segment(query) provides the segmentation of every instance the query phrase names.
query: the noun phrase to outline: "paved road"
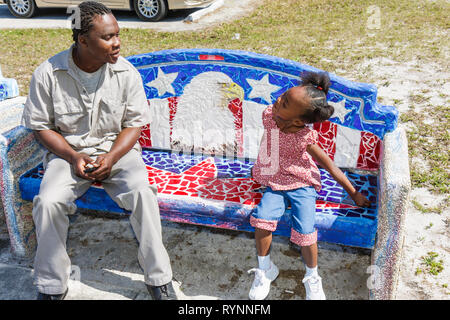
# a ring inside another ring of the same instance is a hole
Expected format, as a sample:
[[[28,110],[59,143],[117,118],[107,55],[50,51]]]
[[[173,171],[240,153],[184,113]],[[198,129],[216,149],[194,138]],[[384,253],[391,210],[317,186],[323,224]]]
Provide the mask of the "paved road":
[[[41,9],[37,16],[30,19],[22,19],[14,17],[9,11],[6,4],[0,4],[0,29],[9,28],[70,28],[70,14],[66,14],[66,9],[62,8],[51,8]],[[117,19],[120,27],[135,28],[144,28],[164,30],[168,31],[175,28],[182,30],[188,28],[190,24],[182,21],[190,14],[201,9],[183,9],[185,10],[170,11],[167,17],[163,21],[157,22],[145,22],[140,20],[136,15],[134,11],[121,11],[115,10],[113,12]]]
[[[186,31],[197,31],[224,22],[228,22],[245,16],[255,9],[261,3],[257,0],[226,0],[223,5],[219,7],[214,11],[203,16],[197,21],[193,23],[188,23],[183,21],[187,16],[202,9],[189,9],[170,11],[168,15],[164,20],[157,22],[144,22],[140,20],[133,11],[112,11],[118,20],[120,28],[143,28],[169,32]],[[6,4],[1,3],[0,6],[0,29],[11,28],[70,28],[70,14],[66,14],[66,9],[41,9],[38,15],[30,19],[23,19],[15,18],[9,11]]]

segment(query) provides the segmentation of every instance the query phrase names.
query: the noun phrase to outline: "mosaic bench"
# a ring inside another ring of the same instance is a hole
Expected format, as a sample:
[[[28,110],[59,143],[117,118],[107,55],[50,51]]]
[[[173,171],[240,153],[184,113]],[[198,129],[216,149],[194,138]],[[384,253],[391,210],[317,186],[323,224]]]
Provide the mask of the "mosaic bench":
[[[251,178],[250,170],[255,160],[263,130],[261,117],[263,110],[289,88],[299,84],[299,74],[304,71],[321,71],[312,67],[288,60],[249,52],[213,49],[190,49],[186,50],[169,50],[133,56],[127,58],[140,72],[153,117],[152,123],[143,130],[140,140],[143,150],[142,155],[147,167],[149,183],[156,184],[162,219],[179,222],[253,232],[248,216],[261,199],[264,189]],[[371,292],[373,299],[392,293],[391,286],[401,241],[401,224],[409,188],[409,174],[406,138],[402,128],[397,128],[398,112],[394,107],[381,105],[376,102],[377,91],[374,85],[352,82],[330,73],[331,85],[327,99],[336,109],[329,121],[313,124],[313,128],[318,131],[320,145],[343,171],[354,185],[374,203],[370,208],[359,208],[325,170],[320,168],[323,188],[316,203],[316,226],[319,240],[351,246],[373,249],[372,259],[384,275],[381,285]],[[13,157],[15,152],[25,158],[10,176],[3,174],[3,181],[11,180],[9,202],[4,203],[5,212],[16,225],[10,228],[10,238],[16,252],[27,252],[35,240],[29,224],[29,213],[23,210],[38,192],[43,172],[42,166],[36,157],[42,155],[42,149],[33,138],[30,131],[20,126],[5,133],[5,158]],[[118,216],[126,216],[130,213],[118,207],[107,195],[100,185],[94,185],[77,202],[78,208]],[[289,236],[290,230],[289,209],[282,219],[275,234]],[[20,141],[27,141],[26,148],[22,142],[12,151]]]
[[[11,78],[4,78],[2,74],[1,65],[0,67],[0,101],[13,98],[18,96],[19,94],[19,89],[18,84],[16,80]]]

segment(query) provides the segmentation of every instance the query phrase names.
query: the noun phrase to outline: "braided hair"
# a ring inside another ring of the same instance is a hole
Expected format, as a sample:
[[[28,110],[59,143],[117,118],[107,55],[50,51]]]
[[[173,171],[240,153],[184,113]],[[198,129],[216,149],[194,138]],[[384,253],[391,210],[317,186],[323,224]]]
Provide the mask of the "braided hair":
[[[80,28],[73,28],[72,31],[73,32],[72,37],[76,45],[78,41],[78,35],[86,34],[92,29],[95,16],[100,15],[112,14],[112,11],[102,3],[94,1],[85,1],[78,5],[80,17]]]
[[[330,78],[326,72],[317,73],[313,72],[306,72],[301,75],[302,85],[306,90],[307,94],[310,99],[310,105],[306,112],[301,118],[307,123],[321,122],[327,120],[331,117],[334,112],[334,107],[328,104],[326,97],[330,86]]]

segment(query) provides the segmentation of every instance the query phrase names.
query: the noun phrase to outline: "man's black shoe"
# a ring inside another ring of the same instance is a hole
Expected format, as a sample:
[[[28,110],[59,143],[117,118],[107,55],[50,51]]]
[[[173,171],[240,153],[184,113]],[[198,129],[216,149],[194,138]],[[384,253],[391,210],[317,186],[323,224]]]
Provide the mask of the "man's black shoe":
[[[40,291],[38,294],[37,300],[64,300],[68,292],[68,287],[65,292],[62,294],[51,295],[42,293]]]
[[[149,292],[152,297],[153,300],[177,300],[177,297],[174,290],[173,285],[171,280],[170,282],[164,285],[160,286],[153,286],[146,284],[148,292]]]

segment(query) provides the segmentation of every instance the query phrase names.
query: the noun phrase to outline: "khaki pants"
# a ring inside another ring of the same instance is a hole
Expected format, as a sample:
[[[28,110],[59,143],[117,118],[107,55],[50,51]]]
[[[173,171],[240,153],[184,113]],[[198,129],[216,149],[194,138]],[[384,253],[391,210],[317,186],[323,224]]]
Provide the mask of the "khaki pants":
[[[34,264],[35,284],[40,292],[47,294],[61,294],[66,290],[72,264],[66,251],[66,245],[69,223],[68,214],[74,214],[76,210],[75,200],[85,193],[91,185],[91,182],[76,176],[70,164],[61,158],[53,157],[48,163],[40,188],[40,192],[33,200],[33,218],[35,225],[38,244]],[[115,202],[121,207],[132,212],[130,222],[139,243],[138,260],[144,271],[144,278],[147,285],[159,286],[168,283],[172,278],[172,272],[169,257],[162,241],[160,216],[156,193],[156,187],[148,184],[146,168],[139,152],[132,149],[113,166],[110,176],[102,182],[104,189]]]

